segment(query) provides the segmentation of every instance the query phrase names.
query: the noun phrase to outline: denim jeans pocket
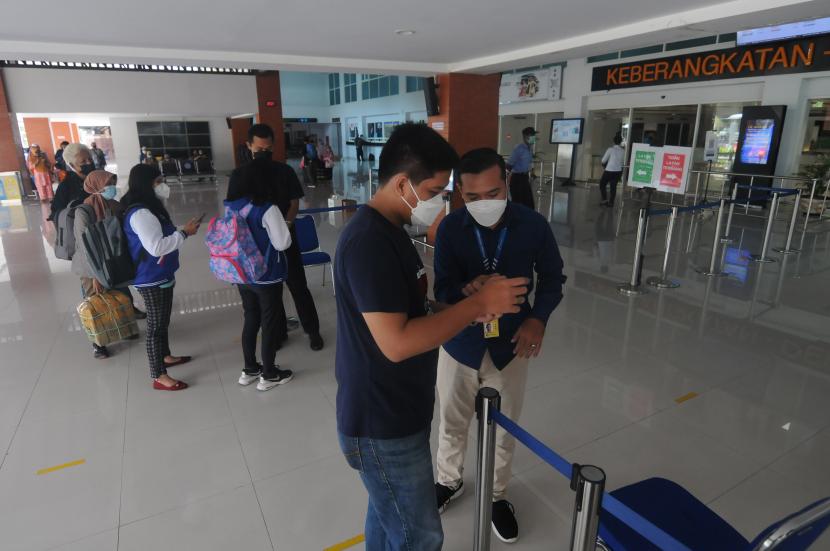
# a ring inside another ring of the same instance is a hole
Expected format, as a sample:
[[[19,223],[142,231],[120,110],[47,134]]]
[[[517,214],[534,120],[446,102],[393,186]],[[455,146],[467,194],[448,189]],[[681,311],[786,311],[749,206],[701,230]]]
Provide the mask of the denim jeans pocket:
[[[341,434],[339,438],[341,450],[349,466],[360,473],[363,473],[363,464],[360,449],[359,438],[345,436]]]

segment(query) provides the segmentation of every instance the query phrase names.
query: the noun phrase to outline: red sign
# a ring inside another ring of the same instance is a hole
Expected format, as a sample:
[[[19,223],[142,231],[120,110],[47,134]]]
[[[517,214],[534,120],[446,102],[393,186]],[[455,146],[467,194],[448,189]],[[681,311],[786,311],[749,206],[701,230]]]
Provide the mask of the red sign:
[[[681,153],[672,153],[664,152],[662,159],[662,163],[660,179],[660,185],[673,188],[680,188],[683,182],[684,170],[686,162],[686,155]]]
[[[274,107],[276,106],[276,102],[271,100],[267,100],[265,104],[267,107]]]

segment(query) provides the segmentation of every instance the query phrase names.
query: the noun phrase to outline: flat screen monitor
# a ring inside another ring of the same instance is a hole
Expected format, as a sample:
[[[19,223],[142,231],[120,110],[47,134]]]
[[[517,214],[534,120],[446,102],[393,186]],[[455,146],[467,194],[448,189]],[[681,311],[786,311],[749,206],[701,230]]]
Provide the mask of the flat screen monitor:
[[[747,121],[744,139],[740,154],[740,161],[745,164],[764,165],[768,164],[776,125],[775,119],[752,119]]]
[[[818,19],[789,23],[745,30],[737,32],[737,45],[740,46],[765,42],[784,40],[794,38],[824,34],[830,32],[830,16]]]
[[[569,119],[555,119],[551,121],[550,144],[582,144],[584,118],[571,118]]]

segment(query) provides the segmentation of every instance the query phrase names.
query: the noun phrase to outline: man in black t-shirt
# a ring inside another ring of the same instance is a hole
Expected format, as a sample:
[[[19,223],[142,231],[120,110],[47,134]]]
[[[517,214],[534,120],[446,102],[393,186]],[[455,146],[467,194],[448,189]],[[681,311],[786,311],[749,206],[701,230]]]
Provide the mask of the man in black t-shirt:
[[[410,224],[430,225],[445,206],[441,195],[458,158],[451,146],[428,126],[407,123],[398,127],[384,146],[379,161],[379,189],[367,205],[359,210],[344,228],[338,243],[335,265],[338,339],[336,355],[337,399],[337,422],[341,449],[349,465],[358,471],[369,495],[365,537],[367,549],[436,551],[442,547],[443,534],[437,509],[429,436],[434,403],[438,347],[475,321],[489,321],[505,313],[518,313],[527,292],[527,278],[493,277],[474,295],[448,307],[427,301],[428,284],[424,265],[403,226]],[[436,313],[427,318],[428,309]]]
[[[317,351],[323,348],[324,342],[320,334],[319,320],[314,301],[309,290],[294,225],[299,209],[299,199],[304,196],[303,188],[293,169],[287,164],[272,160],[273,195],[269,201],[279,208],[291,231],[292,244],[285,252],[288,265],[286,282],[295,304],[298,316],[305,332],[309,336],[311,349]],[[249,128],[247,145],[253,158],[272,158],[274,138],[273,130],[266,124],[256,124]],[[237,168],[231,173],[228,188],[227,200],[234,200],[241,197],[240,186],[241,168]],[[278,321],[279,343],[287,339],[287,319],[281,302],[282,311]]]

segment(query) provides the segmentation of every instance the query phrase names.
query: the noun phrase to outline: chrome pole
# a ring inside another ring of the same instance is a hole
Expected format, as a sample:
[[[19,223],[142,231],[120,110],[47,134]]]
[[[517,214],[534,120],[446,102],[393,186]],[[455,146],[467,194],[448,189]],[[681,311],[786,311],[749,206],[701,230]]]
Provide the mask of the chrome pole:
[[[574,471],[571,488],[576,491],[576,495],[571,538],[570,551],[595,551],[597,544],[597,539],[599,524],[599,513],[605,486],[606,476],[603,470],[595,466],[589,465],[574,465]]]
[[[544,180],[544,160],[540,160],[539,181],[539,185],[537,193],[537,195],[541,198],[543,190]]]
[[[492,418],[492,411],[500,408],[500,394],[489,386],[479,390],[476,400],[476,407],[478,422],[478,438],[476,484],[476,522],[474,538],[474,551],[489,551],[492,515],[492,506],[494,471],[496,423]]]
[[[808,224],[814,199],[817,186],[819,179],[817,178],[812,181],[810,198],[809,198],[806,216],[805,215],[804,230],[806,231]]]
[[[737,182],[734,182],[732,194],[729,209],[726,226],[723,237],[720,239],[721,243],[731,243],[733,240],[729,237],[734,211],[735,205],[737,198],[738,186]]]
[[[637,232],[632,270],[629,282],[618,286],[618,291],[623,294],[628,296],[645,294],[646,290],[640,285],[640,278],[642,266],[642,260],[643,250],[646,234],[646,227],[648,216],[648,210],[642,207],[639,211],[639,215]]]
[[[793,211],[790,222],[787,239],[784,248],[773,248],[774,251],[786,255],[800,252],[800,250],[792,247],[792,241],[797,220],[798,212],[800,208],[801,191],[799,188],[795,196],[793,207]]]
[[[697,269],[697,271],[703,275],[711,277],[721,277],[727,275],[726,273],[717,268],[721,231],[726,199],[721,199],[719,204],[718,213],[712,248],[712,252],[708,269]]]
[[[555,187],[554,189],[555,175],[555,162],[551,161],[551,177],[550,196],[549,203],[548,222],[550,223],[552,220],[552,214],[554,199],[554,193]]]
[[[779,200],[779,194],[774,191],[772,201],[771,201],[769,214],[761,252],[760,254],[752,255],[751,257],[753,261],[761,263],[769,263],[776,262],[776,260],[767,257],[767,252],[775,220],[775,218]]]
[[[691,204],[695,205],[697,204],[699,196],[699,192],[700,182],[701,172],[697,172],[696,184],[695,189],[693,203]]]
[[[648,278],[646,284],[659,288],[678,288],[680,285],[677,281],[669,279],[667,274],[674,226],[678,215],[678,206],[672,207],[666,233],[665,250],[661,272],[660,276]]]
[[[749,207],[749,203],[751,199],[752,195],[752,191],[754,180],[754,176],[751,176],[750,179],[749,188],[747,191],[747,196],[745,204],[745,213],[743,214],[748,214]]]

